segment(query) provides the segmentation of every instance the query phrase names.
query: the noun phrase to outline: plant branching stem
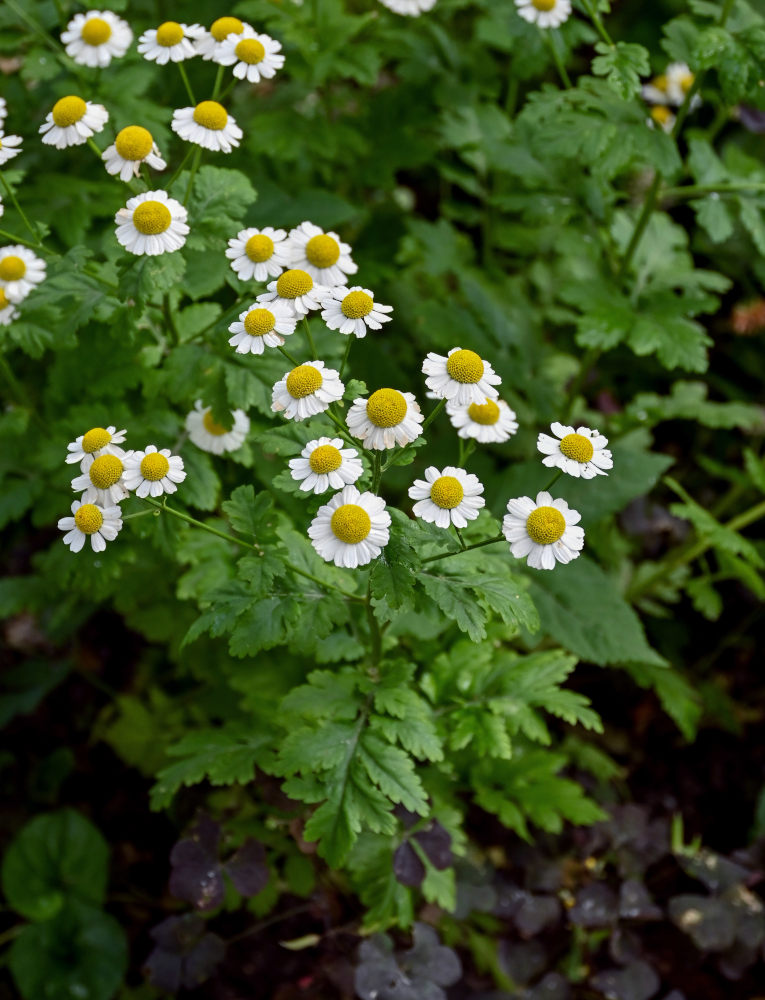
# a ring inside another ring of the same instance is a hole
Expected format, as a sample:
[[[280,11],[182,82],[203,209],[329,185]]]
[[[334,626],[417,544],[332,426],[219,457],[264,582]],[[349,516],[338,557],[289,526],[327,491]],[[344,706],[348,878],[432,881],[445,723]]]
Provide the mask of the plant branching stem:
[[[188,75],[182,61],[177,63],[183,82],[192,105],[196,105],[197,104],[190,82]]]
[[[296,367],[300,364],[298,360],[292,355],[282,346],[278,344],[277,348],[280,352],[292,365]]]
[[[502,533],[498,535],[486,540],[468,545],[459,550],[443,553],[428,557],[422,560],[423,564],[439,560],[460,554],[464,552],[479,548],[501,541],[507,541]]]
[[[19,203],[17,198],[13,190],[8,183],[2,171],[0,171],[0,181],[20,216],[25,226],[34,238],[36,247],[42,248],[43,245],[36,230],[32,225]]]
[[[571,89],[573,85],[564,64],[556,42],[557,36],[557,29],[540,29],[543,33],[545,37],[559,75],[563,84],[566,89]]]
[[[663,198],[678,200],[687,200],[710,194],[740,193],[751,192],[752,194],[765,193],[765,183],[757,182],[738,181],[740,182],[720,183],[709,185],[689,185],[672,188],[666,188],[662,193]]]
[[[342,378],[344,371],[349,359],[350,352],[355,335],[352,334],[347,336],[347,341],[339,372],[339,377]]]
[[[194,153],[194,156],[191,167],[185,195],[183,201],[184,206],[188,203],[192,190],[194,178],[200,164],[202,153],[202,147],[197,147]]]
[[[311,332],[307,314],[303,318],[307,338],[313,361],[317,359],[317,353]]]

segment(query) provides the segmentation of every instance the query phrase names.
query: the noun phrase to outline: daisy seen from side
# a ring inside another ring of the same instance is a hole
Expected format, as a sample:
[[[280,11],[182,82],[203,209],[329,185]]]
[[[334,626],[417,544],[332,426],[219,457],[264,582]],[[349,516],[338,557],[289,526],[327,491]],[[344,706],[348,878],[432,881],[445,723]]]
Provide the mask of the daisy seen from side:
[[[458,405],[466,406],[474,402],[482,404],[488,399],[495,400],[499,395],[494,386],[501,383],[501,379],[493,370],[492,366],[472,350],[453,348],[446,357],[430,351],[423,363],[422,370],[426,377],[426,385],[436,396]]]
[[[468,522],[477,518],[481,509],[486,504],[483,495],[484,487],[476,476],[460,468],[448,466],[441,471],[431,466],[425,470],[425,480],[415,480],[408,492],[409,497],[417,501],[413,508],[414,515],[441,528],[447,528],[452,524],[457,528],[464,528]]]
[[[328,327],[337,330],[343,334],[354,334],[359,340],[365,337],[368,329],[377,330],[385,323],[390,321],[391,317],[385,314],[393,312],[393,307],[375,302],[372,291],[361,286],[337,286],[332,288],[323,300],[321,316]]]
[[[247,24],[234,16],[224,16],[215,20],[212,24],[209,31],[204,31],[202,35],[197,39],[196,46],[197,51],[205,60],[218,62],[225,40],[232,35],[240,36],[246,28],[253,29]]]
[[[565,500],[552,498],[551,494],[541,490],[534,500],[527,496],[510,499],[507,505],[508,512],[503,519],[502,531],[510,546],[511,554],[517,558],[526,558],[530,568],[552,570],[558,562],[565,564],[578,557],[584,545],[584,530],[577,525],[582,516],[575,510],[570,508]]]
[[[133,33],[128,23],[110,11],[91,10],[86,13],[78,13],[70,20],[61,36],[67,54],[78,64],[87,66],[104,68],[109,65],[112,59],[124,56],[133,39]]]
[[[104,454],[113,454],[123,460],[125,453],[120,446],[126,440],[126,429],[117,431],[113,424],[105,428],[98,426],[92,428],[67,445],[67,454],[65,460],[67,464],[79,464],[82,472],[85,472],[96,458]]]
[[[113,175],[119,175],[121,180],[127,182],[139,175],[142,162],[156,170],[164,170],[168,164],[161,156],[151,133],[145,127],[132,125],[123,128],[117,135],[113,144],[106,148],[102,155],[107,172]]]
[[[347,275],[355,274],[358,268],[351,258],[351,247],[340,240],[339,236],[333,232],[326,232],[308,220],[291,230],[289,236],[291,255],[291,266],[306,272],[318,283],[330,287],[346,284]]]
[[[76,95],[68,95],[57,101],[38,130],[42,137],[42,142],[61,149],[86,143],[89,138],[102,130],[110,117],[104,106],[87,101]]]
[[[2,127],[2,123],[0,121],[0,166],[2,166],[22,151],[21,146],[22,140],[20,136],[10,134],[6,135]]]
[[[232,410],[233,423],[231,428],[227,429],[213,418],[211,408],[204,406],[201,400],[197,400],[192,411],[186,416],[185,427],[191,441],[201,450],[218,455],[238,450],[245,441],[250,429],[250,420],[242,409]]]
[[[608,439],[598,431],[584,426],[576,428],[556,422],[550,424],[554,437],[544,433],[538,434],[537,449],[544,455],[543,466],[560,469],[565,473],[577,478],[591,479],[599,475],[607,475],[613,464],[611,451],[607,449]]]
[[[536,25],[541,28],[558,28],[568,19],[572,11],[572,6],[570,0],[514,0],[519,15],[528,22]]]
[[[314,548],[325,561],[334,563],[337,567],[354,568],[366,565],[378,556],[389,540],[390,515],[385,508],[385,500],[369,492],[360,493],[354,485],[348,485],[325,505],[320,507],[308,530],[308,534]]]
[[[195,42],[205,34],[204,28],[197,24],[190,25],[173,21],[166,21],[154,29],[148,29],[139,37],[137,50],[146,59],[163,66],[169,62],[181,62],[196,56],[197,52]]]
[[[109,507],[119,503],[129,495],[124,479],[126,464],[130,453],[120,456],[113,454],[102,454],[89,463],[79,476],[75,477],[71,482],[72,490],[83,491],[81,500],[85,503],[94,504],[104,507]]]
[[[235,273],[243,280],[265,281],[270,277],[278,277],[289,264],[289,254],[286,230],[269,227],[261,229],[251,227],[240,231],[237,236],[228,240],[228,247],[225,252]]]
[[[233,67],[233,77],[253,83],[258,83],[262,79],[272,79],[277,71],[284,66],[285,57],[281,52],[281,43],[265,34],[260,34],[246,24],[241,33],[232,33],[222,42],[215,61],[221,65]]]
[[[238,146],[243,134],[235,120],[218,101],[205,100],[192,107],[181,108],[173,112],[171,127],[182,139],[196,144],[211,151],[229,153]]]
[[[295,367],[274,385],[272,395],[272,411],[282,412],[287,419],[302,420],[324,411],[333,403],[342,398],[344,391],[344,386],[336,370],[326,368],[323,361],[313,360]]]
[[[300,484],[300,491],[320,494],[330,488],[339,490],[356,482],[363,473],[363,466],[356,449],[344,447],[342,439],[338,438],[321,437],[307,443],[298,458],[290,459],[289,464],[291,477]]]
[[[650,128],[660,127],[666,133],[671,134],[675,125],[676,117],[668,106],[659,104],[654,106],[650,110],[647,123]]]
[[[453,427],[458,431],[458,437],[465,439],[471,438],[481,443],[503,443],[510,439],[518,430],[518,424],[515,413],[504,400],[498,398],[495,400],[486,398],[483,403],[472,402],[466,406],[461,406],[451,403],[447,404],[446,410]]]
[[[14,304],[7,298],[4,288],[0,287],[0,325],[7,326],[21,315],[15,308]]]
[[[0,248],[0,286],[7,302],[16,304],[20,302],[39,284],[44,280],[46,272],[46,263],[25,246],[19,245],[11,245]]]
[[[383,388],[377,390],[367,398],[359,398],[354,401],[347,414],[347,424],[351,435],[361,440],[366,448],[372,450],[384,450],[398,445],[403,447],[422,434],[422,423],[424,418],[413,394],[390,388]]]
[[[267,291],[258,296],[258,303],[281,302],[291,307],[298,318],[306,316],[310,311],[320,309],[328,290],[325,286],[316,283],[310,274],[305,270],[290,268],[282,273],[278,278],[267,285]]]
[[[257,302],[239,315],[239,319],[231,324],[228,329],[233,335],[228,342],[238,353],[259,355],[264,353],[266,347],[278,347],[284,344],[284,338],[294,333],[297,321],[294,311],[291,307],[277,300],[264,304]]]
[[[423,13],[432,10],[438,0],[380,0],[381,4],[391,11],[400,15],[415,17],[419,16]]]
[[[171,494],[177,492],[177,485],[186,478],[182,457],[172,455],[169,449],[158,450],[155,445],[148,445],[144,451],[132,451],[125,457],[125,464],[124,482],[127,489],[133,491],[140,498],[150,497],[155,498],[164,494]]]
[[[107,542],[115,539],[123,525],[120,508],[115,505],[104,505],[76,500],[71,505],[72,515],[59,519],[57,526],[66,533],[62,540],[75,554],[82,549],[89,537],[93,553],[103,552]]]
[[[117,212],[115,217],[117,241],[132,254],[153,256],[176,251],[184,245],[189,228],[186,222],[188,213],[185,207],[161,189],[142,193],[129,199],[125,207]]]

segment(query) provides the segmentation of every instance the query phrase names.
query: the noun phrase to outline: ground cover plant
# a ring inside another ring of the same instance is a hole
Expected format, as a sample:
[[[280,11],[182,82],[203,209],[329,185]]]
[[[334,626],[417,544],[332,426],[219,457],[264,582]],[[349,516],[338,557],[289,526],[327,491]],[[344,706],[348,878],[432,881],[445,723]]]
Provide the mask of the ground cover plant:
[[[0,758],[13,809],[4,855],[6,995],[99,1000],[168,996],[548,997],[747,996],[762,969],[762,753],[746,729],[761,717],[751,634],[761,617],[765,464],[761,455],[765,250],[765,18],[745,0],[652,5],[564,0],[243,0],[230,10],[135,1],[96,11],[65,0],[7,1],[0,12],[0,295],[2,608],[7,660],[0,719],[26,759]],[[736,786],[733,828],[721,831],[660,766],[703,729],[726,734],[752,768],[725,766]],[[693,980],[680,977],[660,936],[672,939]],[[660,795],[644,775],[655,738]]]

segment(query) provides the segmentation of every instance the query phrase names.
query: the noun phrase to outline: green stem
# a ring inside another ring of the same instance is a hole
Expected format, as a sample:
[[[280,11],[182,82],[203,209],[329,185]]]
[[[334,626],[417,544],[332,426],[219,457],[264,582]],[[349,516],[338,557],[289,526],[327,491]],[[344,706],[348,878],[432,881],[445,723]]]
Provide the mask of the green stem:
[[[196,106],[197,102],[194,95],[187,73],[182,61],[177,63],[181,77],[192,105]]]
[[[371,665],[374,666],[380,662],[382,654],[382,638],[379,625],[375,616],[371,603],[371,575],[367,589],[367,595],[365,603],[371,643]]]
[[[223,80],[224,68],[222,65],[219,65],[217,71],[214,83],[212,97],[213,100],[216,100],[220,90],[221,85]]]
[[[558,469],[555,474],[547,485],[543,489],[544,492],[548,492],[561,476],[563,474],[561,469]]]
[[[454,528],[462,551],[464,551],[467,547],[459,528],[455,524]]]
[[[589,0],[583,0],[585,8],[602,40],[613,49],[614,43],[607,31],[601,18],[596,6],[590,3]]]
[[[543,33],[545,37],[559,75],[565,88],[572,89],[573,85],[562,59],[556,43],[557,33],[557,29],[540,29]]]
[[[441,412],[445,408],[447,400],[443,397],[425,419],[422,425],[422,432],[424,432],[433,421]]]
[[[26,246],[32,249],[40,249],[41,245],[18,236],[3,229],[0,229],[0,236],[4,237],[13,241],[18,244]]]
[[[296,367],[300,364],[298,360],[291,355],[283,346],[277,344],[277,348],[280,352],[292,365]]]
[[[151,515],[155,517],[160,517],[160,512],[156,510],[150,509],[148,510],[144,510],[122,516],[122,521],[125,521],[133,519],[144,516]]]
[[[317,353],[310,328],[307,315],[303,315],[303,320],[311,354],[313,360],[317,360]]]
[[[40,416],[35,407],[28,404],[27,395],[23,387],[16,378],[4,356],[0,353],[0,370],[5,378],[10,388],[11,392],[17,403],[23,409],[27,409],[33,422],[37,424],[38,428],[43,431],[46,435],[50,435],[50,429]]]
[[[241,305],[238,300],[206,326],[186,342],[191,342],[203,339],[212,329],[220,323],[228,321],[234,315],[239,312]]]
[[[172,334],[175,346],[180,343],[180,334],[175,320],[169,295],[165,294],[163,297],[163,313],[169,329]]]
[[[458,468],[464,468],[468,459],[475,449],[476,445],[474,439],[468,439],[467,441],[463,438],[458,438],[459,444]]]
[[[710,194],[738,193],[750,191],[754,193],[765,192],[765,183],[759,182],[741,182],[722,183],[707,185],[689,185],[673,188],[666,188],[662,193],[662,197],[677,200],[688,200]]]
[[[2,171],[0,171],[0,181],[11,200],[14,206],[18,212],[25,226],[35,239],[37,248],[43,248],[43,244],[37,232],[22,209],[14,192],[8,183]]]
[[[352,334],[347,336],[347,341],[339,372],[339,377],[342,378],[344,370],[348,362],[350,352],[355,335]]]
[[[382,473],[382,456],[380,451],[376,451],[373,456],[372,461],[372,483],[371,492],[375,495],[377,495],[379,490]]]
[[[190,144],[180,164],[165,186],[168,191],[178,178],[185,167],[190,157],[196,149]]]
[[[617,281],[623,280],[647,226],[651,215],[656,206],[659,192],[663,178],[661,172],[657,171],[645,199],[641,213],[638,219],[616,276]]]
[[[464,552],[483,547],[487,545],[506,540],[502,533],[492,538],[479,542],[468,545],[457,551],[443,553],[422,559],[423,564],[447,558]]]
[[[194,178],[200,164],[202,153],[202,147],[197,147],[194,154],[194,159],[193,159],[186,191],[183,201],[184,207],[187,203],[191,194]]]

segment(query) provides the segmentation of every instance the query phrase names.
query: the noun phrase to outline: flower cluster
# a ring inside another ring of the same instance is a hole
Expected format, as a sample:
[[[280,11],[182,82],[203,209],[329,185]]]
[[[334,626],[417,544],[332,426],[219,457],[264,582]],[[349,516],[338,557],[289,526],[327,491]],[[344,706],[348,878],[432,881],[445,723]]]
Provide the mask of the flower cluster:
[[[695,82],[695,76],[686,63],[679,62],[671,62],[664,72],[642,87],[642,97],[651,105],[649,113],[648,124],[652,127],[659,127],[670,134],[675,126],[676,116],[671,109],[680,107],[685,101]],[[701,105],[701,100],[697,94],[693,94],[690,103],[690,110],[694,110]]]

